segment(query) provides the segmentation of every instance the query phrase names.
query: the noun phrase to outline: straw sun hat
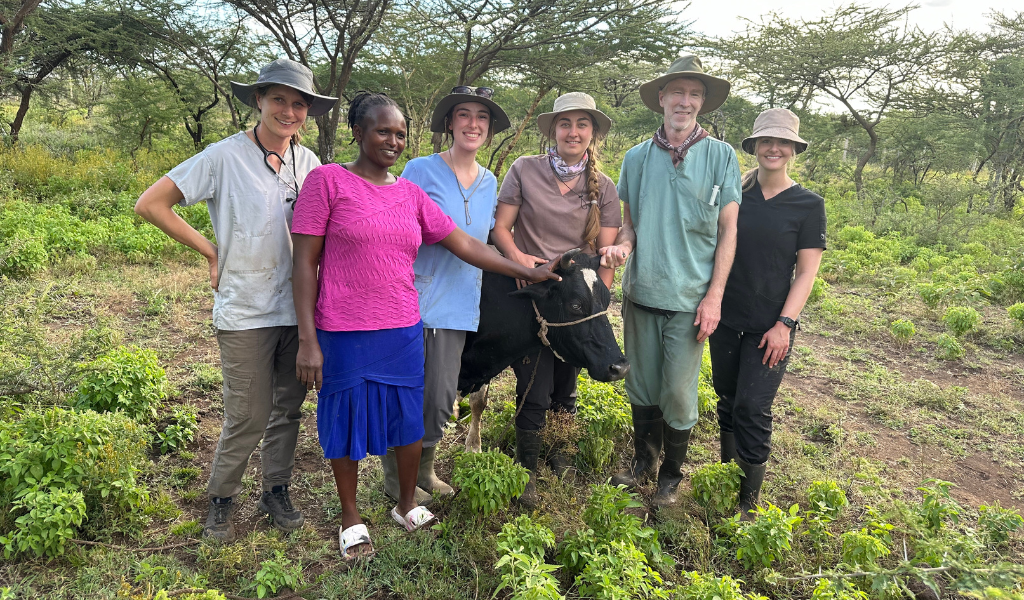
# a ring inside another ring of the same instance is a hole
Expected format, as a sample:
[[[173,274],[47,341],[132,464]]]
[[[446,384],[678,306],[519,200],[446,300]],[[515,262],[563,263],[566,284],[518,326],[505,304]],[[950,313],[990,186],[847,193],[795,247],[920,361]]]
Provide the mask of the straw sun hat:
[[[593,97],[583,92],[570,92],[560,96],[555,100],[552,111],[540,114],[537,118],[538,129],[543,134],[548,134],[551,130],[552,123],[558,114],[576,110],[581,110],[587,112],[596,120],[598,128],[602,135],[607,134],[611,127],[612,121],[606,114],[596,108],[596,103]]]
[[[799,136],[799,117],[789,110],[782,108],[775,108],[762,111],[755,120],[752,134],[741,142],[742,149],[749,154],[753,154],[757,139],[763,137],[773,137],[793,141],[797,155],[806,150],[808,143]]]
[[[670,81],[681,78],[691,78],[700,80],[704,83],[706,90],[705,99],[698,114],[703,114],[711,112],[720,107],[727,99],[731,85],[728,81],[704,73],[700,59],[696,55],[688,54],[681,56],[674,61],[664,75],[643,84],[639,87],[640,96],[645,106],[656,113],[663,114],[664,110],[659,103],[659,93]]]

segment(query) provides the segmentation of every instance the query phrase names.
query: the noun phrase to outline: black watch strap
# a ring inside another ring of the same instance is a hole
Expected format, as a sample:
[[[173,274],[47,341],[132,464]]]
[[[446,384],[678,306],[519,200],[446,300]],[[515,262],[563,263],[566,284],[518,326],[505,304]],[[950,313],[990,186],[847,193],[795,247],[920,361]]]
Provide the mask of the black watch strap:
[[[799,320],[795,320],[788,317],[782,316],[777,317],[777,321],[782,323],[791,329],[797,328],[799,324]]]

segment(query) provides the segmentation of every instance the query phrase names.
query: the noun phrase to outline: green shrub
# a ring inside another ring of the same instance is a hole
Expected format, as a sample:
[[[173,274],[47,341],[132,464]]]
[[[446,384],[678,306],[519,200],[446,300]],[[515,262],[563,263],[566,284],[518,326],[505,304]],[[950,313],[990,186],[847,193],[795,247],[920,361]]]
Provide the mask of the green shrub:
[[[842,549],[842,561],[851,567],[860,569],[877,566],[877,560],[890,554],[891,550],[885,540],[875,536],[865,528],[858,531],[845,532],[841,535]]]
[[[17,232],[0,243],[0,273],[16,277],[22,277],[40,271],[48,264],[49,257],[43,238],[23,232]]]
[[[946,310],[942,320],[953,335],[957,337],[961,337],[976,330],[980,320],[980,316],[974,308],[970,307],[951,307]]]
[[[917,290],[922,300],[927,307],[933,310],[937,308],[943,300],[944,296],[943,291],[940,287],[930,283],[922,283],[917,286]]]
[[[182,449],[193,440],[199,428],[197,416],[195,409],[190,407],[178,407],[173,410],[170,424],[161,432],[156,433],[160,449],[162,454]]]
[[[736,558],[749,570],[764,567],[770,567],[772,563],[780,559],[791,550],[791,543],[793,535],[793,528],[801,522],[802,518],[798,516],[799,506],[795,504],[790,508],[788,514],[769,502],[765,508],[757,508],[755,521],[751,523],[741,523],[735,533],[735,539],[737,546]],[[739,519],[739,515],[732,518]]]
[[[104,412],[123,412],[133,418],[145,420],[154,418],[162,400],[166,398],[168,385],[164,370],[159,366],[155,352],[129,346],[116,348],[95,360],[80,367],[85,376],[79,387],[76,408]]]
[[[686,583],[680,585],[674,598],[682,600],[747,600],[746,596],[742,593],[740,585],[743,581],[734,579],[727,575],[716,577],[712,575],[698,573],[694,571],[683,574],[686,579]]]
[[[495,591],[494,597],[503,590],[509,590],[512,600],[564,600],[564,596],[560,594],[558,580],[551,574],[559,568],[555,565],[545,564],[542,559],[532,555],[518,552],[512,552],[502,555],[495,566],[501,575],[501,583]]]
[[[917,490],[922,492],[922,502],[918,509],[918,514],[923,521],[926,528],[934,532],[942,528],[947,520],[958,524],[962,509],[952,498],[949,491],[955,485],[949,482],[929,477]]]
[[[294,591],[302,585],[302,577],[301,560],[296,564],[286,557],[283,551],[277,550],[274,558],[263,561],[260,569],[256,574],[252,587],[257,593],[257,598],[266,598],[272,595],[276,596],[279,591],[286,587]]]
[[[867,593],[857,588],[845,580],[841,580],[837,582],[827,579],[819,579],[811,595],[811,600],[868,600],[869,597]]]
[[[486,516],[506,509],[513,498],[519,497],[524,491],[529,478],[529,471],[520,465],[516,464],[510,457],[496,450],[479,453],[463,453],[456,460],[453,476],[453,483],[461,488],[461,495],[468,499],[472,511],[481,511]]]
[[[915,324],[910,320],[898,319],[890,323],[890,333],[900,346],[906,347],[916,332]]]
[[[66,541],[74,538],[86,515],[86,504],[81,491],[55,488],[49,490],[33,486],[24,491],[11,505],[11,510],[21,514],[15,521],[16,528],[9,534],[0,536],[0,542],[4,547],[5,558],[9,558],[13,555],[29,553],[37,557],[54,557],[64,553]]]
[[[0,518],[0,533],[9,531],[17,520],[19,527],[50,528],[60,520],[33,524],[29,506],[23,498],[34,497],[41,490],[48,490],[51,499],[59,491],[68,499],[79,493],[83,499],[89,526],[96,529],[119,530],[140,518],[149,495],[136,478],[148,464],[148,434],[144,428],[124,415],[72,411],[61,408],[53,408],[43,411],[28,411],[18,421],[0,421],[0,500],[13,508]],[[56,539],[59,535],[52,531],[47,539]]]
[[[819,277],[816,277],[814,280],[810,294],[809,294],[807,302],[813,304],[824,298],[830,288],[829,284]]]
[[[635,599],[639,600],[668,598],[668,592],[662,588],[663,581],[660,575],[650,567],[645,554],[630,541],[614,540],[600,547],[589,559],[583,570],[576,578],[575,582],[578,587],[581,597],[603,600]]]
[[[978,528],[989,541],[994,544],[1001,544],[1009,540],[1010,535],[1024,526],[1024,519],[1017,510],[1005,509],[997,504],[993,506],[980,505],[979,512]]]
[[[960,342],[953,336],[944,333],[939,335],[936,341],[937,345],[936,357],[942,360],[957,360],[965,356],[966,351]]]
[[[845,493],[834,480],[815,481],[808,487],[808,499],[810,506],[807,512],[812,512],[831,521],[836,520],[841,512],[849,503]]]
[[[743,471],[734,461],[727,463],[713,463],[700,468],[692,477],[692,493],[697,502],[707,510],[718,515],[726,515],[736,510]]]
[[[499,554],[506,554],[514,552],[522,553],[543,560],[547,549],[553,548],[555,544],[555,538],[553,533],[549,528],[535,523],[527,515],[520,515],[514,521],[506,523],[497,537],[498,541],[497,547]]]
[[[718,400],[713,384],[709,345],[705,345],[703,350],[700,370],[698,380],[698,407],[700,414],[715,414]]]
[[[618,393],[612,385],[595,381],[587,377],[579,376],[577,387],[577,412],[574,418],[583,425],[586,433],[577,441],[578,449],[576,460],[579,467],[598,473],[611,463],[614,457],[615,444],[632,431],[631,411],[628,400]]]
[[[1024,327],[1024,302],[1019,302],[1007,308],[1008,315],[1018,327]]]

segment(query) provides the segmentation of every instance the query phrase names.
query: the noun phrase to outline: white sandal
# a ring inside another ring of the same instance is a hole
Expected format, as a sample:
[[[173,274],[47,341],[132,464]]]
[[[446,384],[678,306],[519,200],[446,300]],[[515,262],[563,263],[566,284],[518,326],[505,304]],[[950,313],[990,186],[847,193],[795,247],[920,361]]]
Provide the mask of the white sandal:
[[[375,553],[367,528],[364,524],[358,524],[343,530],[339,526],[339,543],[341,550],[343,559],[350,561],[359,558],[368,558]],[[363,544],[369,545],[370,551],[359,554],[349,554],[348,549]]]
[[[412,532],[417,530],[426,524],[434,520],[435,516],[429,510],[422,506],[417,506],[407,513],[404,518],[399,514],[397,505],[391,510],[391,515],[396,522],[404,526],[407,532]]]

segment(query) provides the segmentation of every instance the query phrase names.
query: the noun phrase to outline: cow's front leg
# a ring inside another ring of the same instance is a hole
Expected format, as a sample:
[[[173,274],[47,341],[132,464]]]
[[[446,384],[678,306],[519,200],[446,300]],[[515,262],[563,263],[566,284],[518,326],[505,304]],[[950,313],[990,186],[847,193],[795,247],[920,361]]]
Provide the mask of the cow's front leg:
[[[466,451],[476,453],[482,452],[480,431],[482,414],[486,406],[486,396],[489,384],[483,386],[478,390],[470,394],[469,399],[469,403],[471,410],[471,419],[466,441]]]

